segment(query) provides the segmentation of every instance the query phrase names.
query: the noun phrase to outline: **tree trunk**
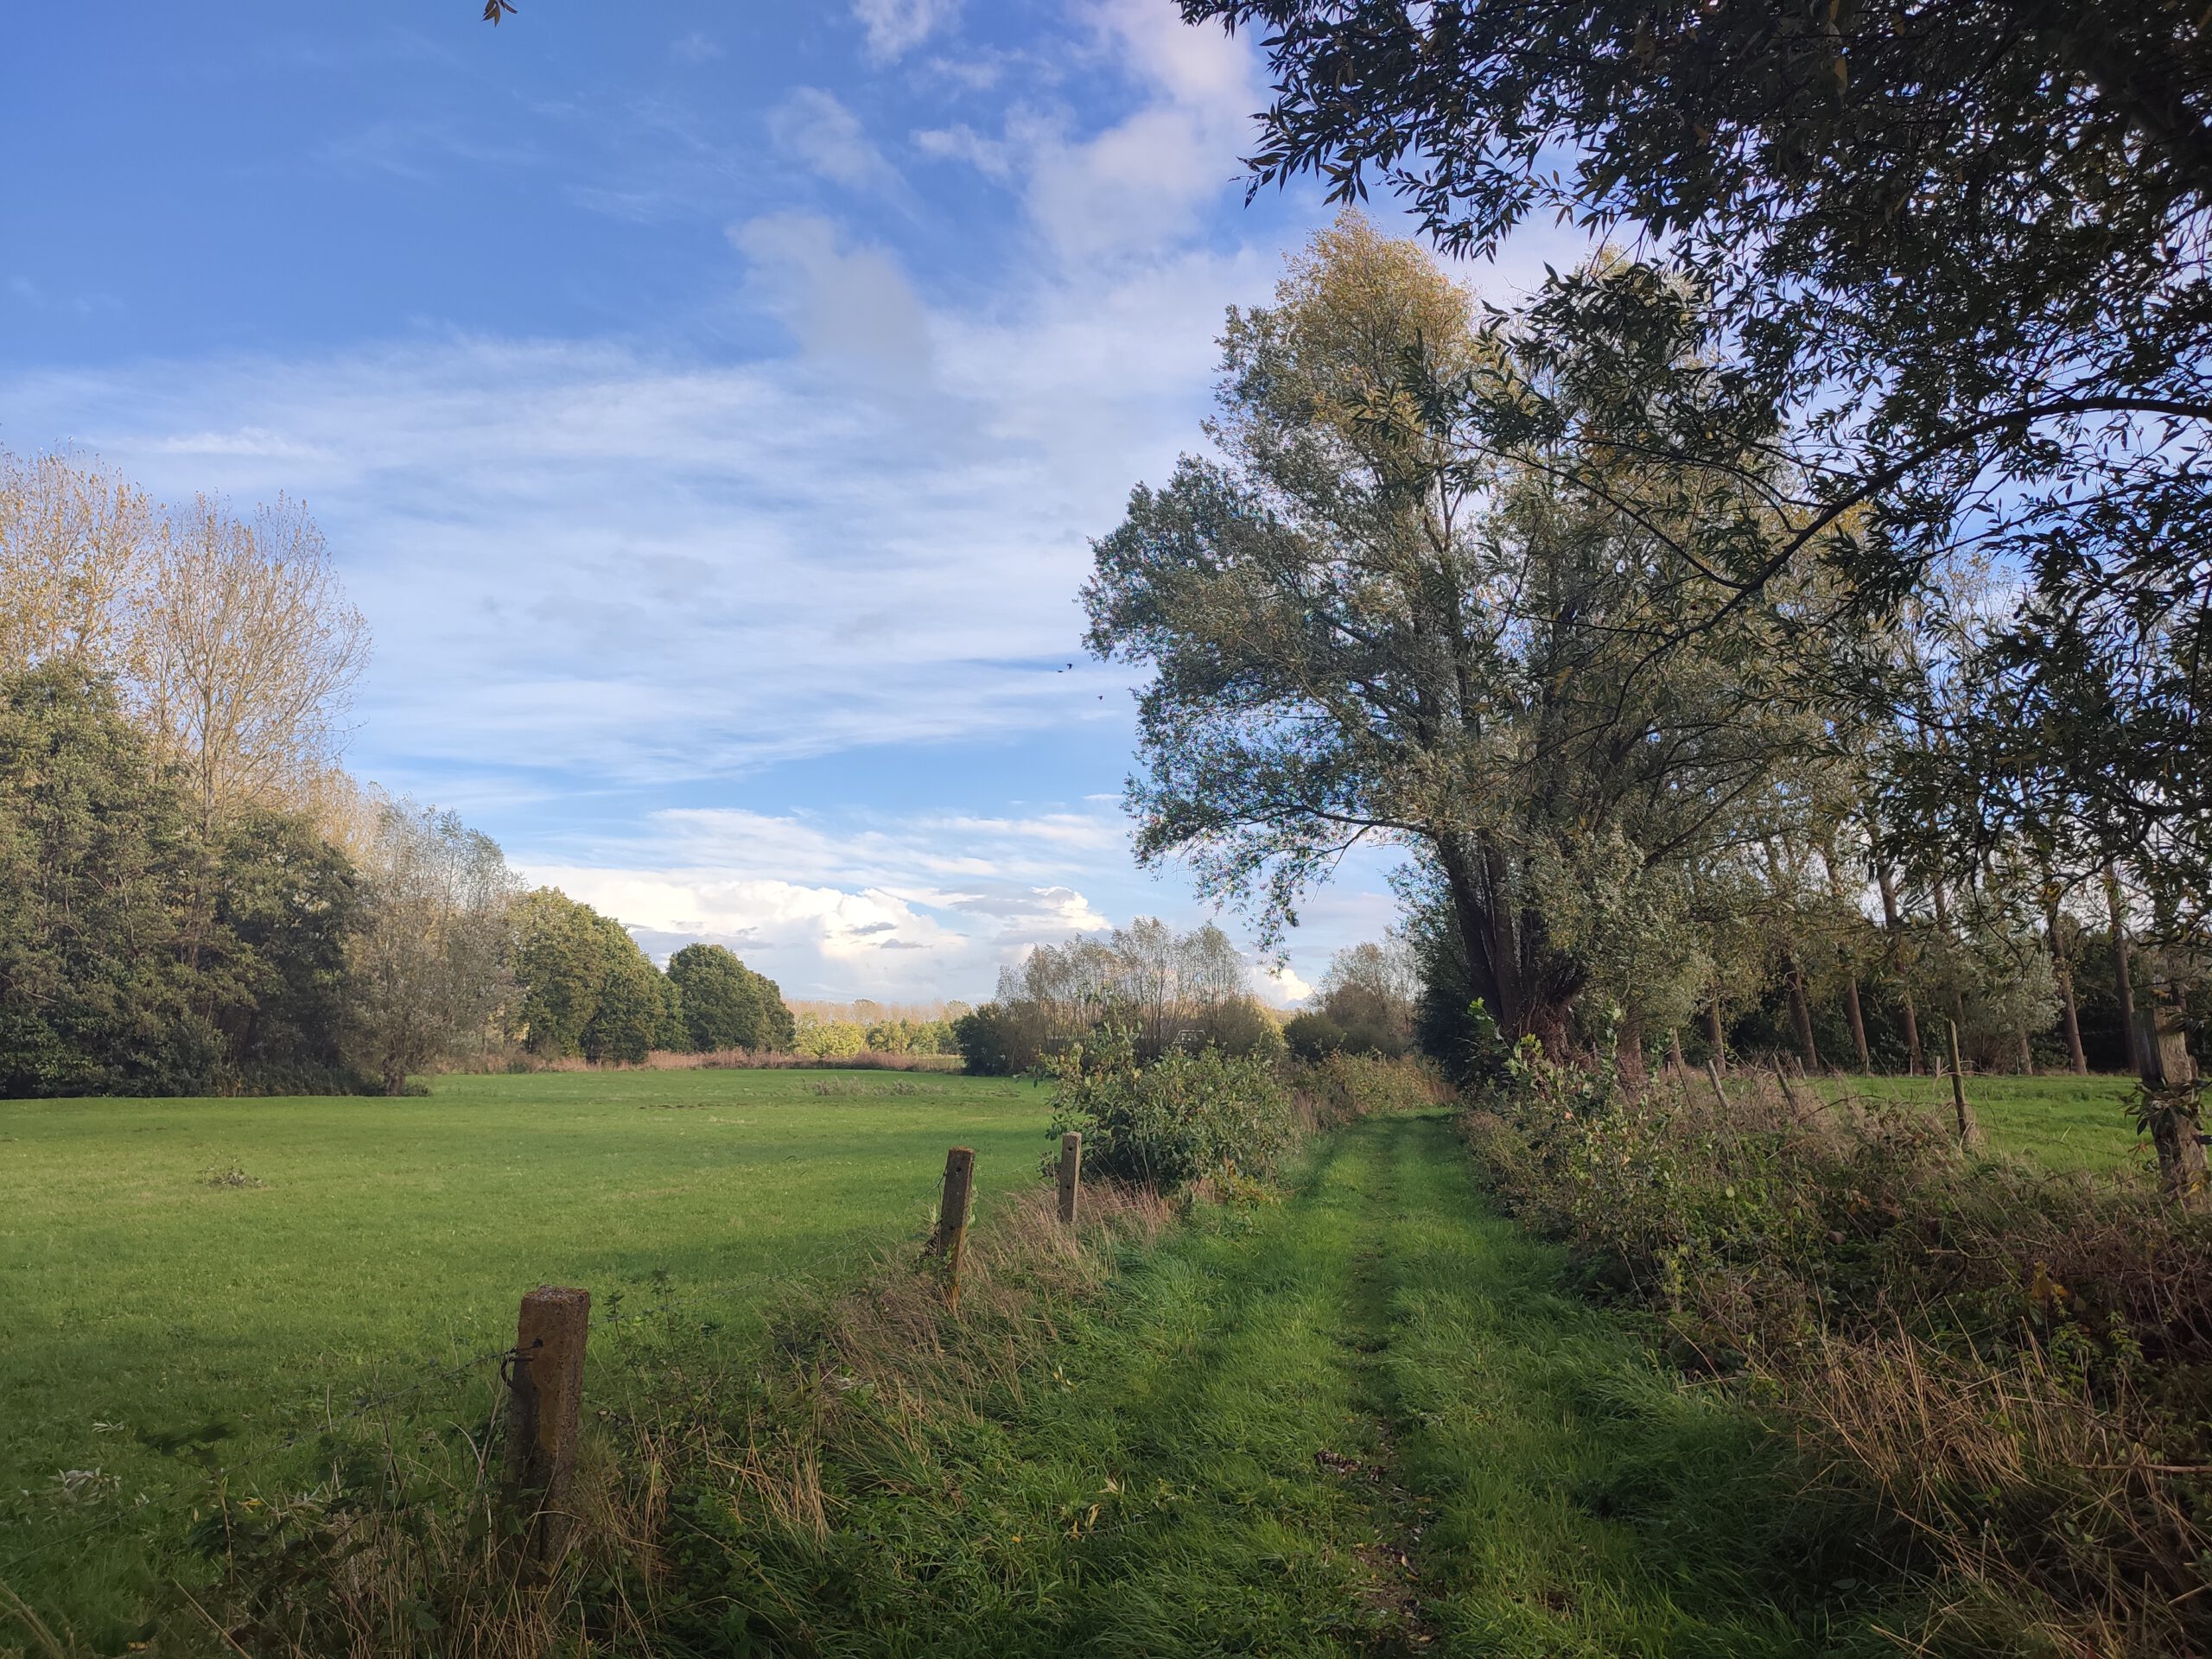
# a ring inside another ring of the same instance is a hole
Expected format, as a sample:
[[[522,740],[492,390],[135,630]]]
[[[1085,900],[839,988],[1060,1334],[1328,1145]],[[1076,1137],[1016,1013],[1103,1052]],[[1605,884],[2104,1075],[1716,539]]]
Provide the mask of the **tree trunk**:
[[[1637,1020],[1624,1019],[1615,1033],[1614,1060],[1618,1075],[1632,1086],[1638,1087],[1648,1082],[1648,1070],[1645,1061],[1641,1024]]]
[[[1891,937],[1891,967],[1898,973],[1901,995],[1901,1016],[1907,1044],[1909,1074],[1921,1076],[1925,1069],[1916,1012],[1910,985],[1906,982],[1897,947],[1902,931],[1892,880],[1886,861],[1876,858],[1876,874],[1884,911],[1885,932]]]
[[[1948,899],[1944,886],[1940,879],[1931,882],[1931,895],[1937,927],[1944,941],[1948,953],[1955,941],[1950,924]],[[1951,1017],[1955,1024],[1963,1030],[1966,1023],[1962,994],[1955,972],[1948,976],[1950,982]]]
[[[2147,1098],[2145,1111],[2166,1192],[2177,1203],[2190,1210],[2202,1210],[2208,1205],[2207,1160],[2201,1140],[2201,1085],[2187,1046],[2171,982],[2156,985],[2143,1011],[2141,1039],[2137,1055],[2139,1082]]]
[[[1705,1012],[1710,1060],[1717,1071],[1725,1071],[1726,1065],[1725,1033],[1716,996],[1707,1003]]]
[[[2080,1033],[2078,1010],[2069,957],[2064,947],[2061,926],[2061,913],[2054,904],[2046,913],[2051,956],[2062,999],[2062,1021],[2072,1071],[2077,1075],[2086,1075],[2088,1070]]]
[[[2130,963],[2120,888],[2113,862],[2107,860],[2103,868],[2103,881],[2107,901],[2111,935],[2111,948],[2115,990],[2120,1009],[2122,1034],[2129,1063],[2137,1065],[2140,1051],[2133,994]]]
[[[2024,1076],[2034,1076],[2034,1067],[2031,1033],[2024,1023],[2016,1028],[2019,1073]]]
[[[1870,1052],[1865,1028],[1859,983],[1855,975],[1846,981],[1846,1007],[1859,1071],[1863,1073],[1870,1073],[1872,1070]]]
[[[1802,971],[1794,956],[1785,953],[1783,963],[1792,1020],[1803,1061],[1808,1071],[1817,1071],[1819,1064],[1808,1004],[1804,994]]]

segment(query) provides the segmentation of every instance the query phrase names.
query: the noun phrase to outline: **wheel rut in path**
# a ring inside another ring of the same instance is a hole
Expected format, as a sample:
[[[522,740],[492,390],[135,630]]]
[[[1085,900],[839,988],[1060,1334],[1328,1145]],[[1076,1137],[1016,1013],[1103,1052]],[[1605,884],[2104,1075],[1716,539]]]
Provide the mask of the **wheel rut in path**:
[[[1592,1659],[1626,1654],[1758,1659],[1842,1651],[1795,1589],[1798,1548],[1760,1497],[1775,1488],[1752,1427],[1656,1368],[1630,1331],[1563,1287],[1561,1253],[1529,1237],[1488,1205],[1447,1114],[1370,1118],[1321,1138],[1281,1201],[1200,1209],[1151,1249],[1128,1255],[1107,1295],[1063,1315],[1058,1337],[988,1408],[943,1421],[879,1465],[824,1471],[836,1519],[779,1585],[804,1618],[809,1653],[849,1655],[1341,1656],[1382,1659],[1410,1654]]]

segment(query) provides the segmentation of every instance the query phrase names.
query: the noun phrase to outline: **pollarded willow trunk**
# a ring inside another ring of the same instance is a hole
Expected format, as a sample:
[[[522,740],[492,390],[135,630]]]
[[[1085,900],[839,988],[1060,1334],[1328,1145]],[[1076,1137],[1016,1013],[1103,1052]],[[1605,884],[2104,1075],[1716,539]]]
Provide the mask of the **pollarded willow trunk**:
[[[1871,1055],[1866,1032],[1859,982],[1855,974],[1846,981],[1846,1008],[1859,1071],[1863,1073],[1872,1072]]]
[[[1535,953],[1530,942],[1541,938],[1541,918],[1531,912],[1516,913],[1495,902],[1497,895],[1507,888],[1502,859],[1492,849],[1473,850],[1457,836],[1437,837],[1437,855],[1468,967],[1471,988],[1491,1014],[1508,1042],[1534,1035],[1554,1059],[1567,1054],[1573,988],[1562,988],[1529,959]]]
[[[1803,982],[1802,971],[1793,952],[1784,954],[1783,963],[1789,1008],[1803,1063],[1808,1073],[1818,1071],[1819,1061]]]

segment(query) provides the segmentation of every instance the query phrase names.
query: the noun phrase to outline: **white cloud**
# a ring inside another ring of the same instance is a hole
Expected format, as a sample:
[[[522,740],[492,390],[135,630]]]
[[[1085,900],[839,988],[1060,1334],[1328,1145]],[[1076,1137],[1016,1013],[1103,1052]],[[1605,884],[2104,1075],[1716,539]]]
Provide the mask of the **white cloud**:
[[[789,212],[761,217],[732,228],[729,239],[753,264],[751,291],[791,332],[811,359],[855,371],[903,397],[928,390],[931,379],[929,319],[896,259],[880,245],[850,244],[834,221],[813,213]]]
[[[727,944],[796,995],[988,994],[998,970],[1034,945],[1109,927],[1109,918],[1065,878],[1085,868],[1109,878],[1126,837],[1119,821],[1060,811],[1024,818],[932,817],[843,823],[734,809],[672,810],[653,814],[638,836],[595,847],[589,863],[515,849],[516,861],[531,881],[555,885],[628,925],[661,957],[694,938]]]
[[[950,124],[915,136],[923,153],[966,161],[1007,187],[1015,257],[919,286],[898,253],[813,211],[733,209],[730,303],[748,340],[771,319],[797,349],[664,351],[631,339],[493,339],[442,334],[302,357],[240,356],[0,376],[11,431],[82,440],[163,496],[304,494],[323,523],[378,640],[355,764],[373,778],[457,807],[527,820],[524,804],[556,798],[569,823],[601,791],[612,820],[643,800],[726,798],[766,764],[867,747],[972,742],[1128,717],[1123,677],[1081,658],[1074,593],[1134,481],[1160,478],[1197,435],[1224,305],[1263,296],[1279,268],[1274,249],[1236,245],[1205,214],[1226,202],[1255,86],[1250,46],[1181,26],[1169,6],[1131,3],[1101,9],[1083,73],[1134,93],[1103,123],[1020,105],[977,127]],[[1150,912],[1198,919],[1184,883],[1137,878],[1113,796],[1059,811],[971,798],[966,809],[882,823],[701,807],[658,813],[610,838],[505,832],[517,861],[669,943],[696,936],[747,941],[794,994],[984,992],[1000,964],[1037,943]],[[899,187],[849,107],[804,88],[771,117],[775,140],[826,178],[864,189]],[[610,211],[669,214],[740,171],[735,156],[675,123],[647,193]],[[950,17],[950,6],[874,4],[859,12],[887,57],[907,51]],[[1380,934],[1366,916],[1313,905],[1298,965],[1315,974],[1329,944]]]
[[[1012,177],[1014,164],[1010,145],[1005,141],[988,138],[964,123],[944,128],[917,130],[912,138],[917,149],[934,159],[964,162],[990,179],[1002,182]]]
[[[868,136],[858,117],[834,95],[818,87],[803,86],[796,89],[771,111],[767,118],[770,135],[779,150],[823,178],[855,190],[880,191],[895,188],[899,182],[897,172]]]
[[[959,0],[853,0],[852,13],[865,30],[868,54],[879,62],[893,61],[953,21],[959,10]]]
[[[1069,263],[1150,252],[1192,234],[1208,207],[1230,194],[1241,174],[1239,156],[1252,134],[1251,114],[1264,100],[1249,41],[1182,23],[1173,8],[1139,0],[1110,0],[1093,15],[1099,50],[1145,88],[1147,101],[1120,122],[1086,138],[1056,136],[1029,123],[1016,148],[1030,160],[1025,194],[1030,214],[1052,250]]]
[[[694,30],[677,38],[671,43],[671,55],[681,61],[697,64],[719,59],[726,55],[723,47],[702,31]]]

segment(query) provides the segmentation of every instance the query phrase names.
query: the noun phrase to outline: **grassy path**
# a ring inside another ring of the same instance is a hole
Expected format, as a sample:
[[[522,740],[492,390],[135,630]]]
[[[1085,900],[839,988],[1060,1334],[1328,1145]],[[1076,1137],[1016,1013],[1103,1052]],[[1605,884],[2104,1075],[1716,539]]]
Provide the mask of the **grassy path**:
[[[740,1605],[790,1610],[754,1627],[773,1649],[827,1653],[1755,1655],[1838,1651],[1816,1611],[1785,1604],[1791,1585],[1834,1582],[1811,1543],[1786,1527],[1764,1449],[1740,1420],[1655,1374],[1628,1333],[1558,1287],[1560,1261],[1485,1209],[1446,1116],[1370,1119],[1324,1141],[1303,1181],[1286,1202],[1202,1220],[1132,1264],[1112,1297],[1055,1344],[1051,1376],[999,1416],[934,1447],[951,1503],[915,1503],[912,1487],[855,1470],[824,1471],[837,1521],[826,1547],[727,1561],[726,1592]]]

